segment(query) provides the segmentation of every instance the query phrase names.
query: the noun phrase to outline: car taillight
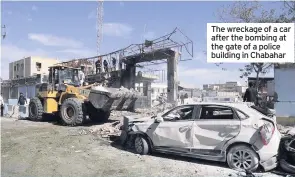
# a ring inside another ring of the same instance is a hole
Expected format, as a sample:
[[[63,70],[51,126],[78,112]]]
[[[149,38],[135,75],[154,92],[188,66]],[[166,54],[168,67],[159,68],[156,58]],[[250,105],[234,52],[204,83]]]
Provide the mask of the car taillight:
[[[271,122],[264,120],[265,124],[260,128],[260,133],[262,140],[263,144],[266,145],[269,143],[272,137],[275,130],[275,128],[274,124],[271,123]]]

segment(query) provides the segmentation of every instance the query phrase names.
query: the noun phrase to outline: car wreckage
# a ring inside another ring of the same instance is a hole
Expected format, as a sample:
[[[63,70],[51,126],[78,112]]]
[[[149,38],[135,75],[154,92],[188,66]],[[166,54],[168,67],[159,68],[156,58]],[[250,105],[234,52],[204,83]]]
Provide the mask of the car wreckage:
[[[120,138],[122,145],[127,146],[134,149],[136,153],[144,155],[156,151],[161,153],[165,153],[216,161],[227,162],[228,166],[233,169],[249,171],[254,171],[261,165],[266,172],[277,167],[278,163],[278,152],[280,144],[281,135],[277,127],[275,116],[271,114],[265,114],[257,109],[252,105],[241,103],[202,103],[198,103],[178,106],[157,115],[147,117],[135,116],[124,116],[124,119]]]
[[[289,131],[281,140],[281,143],[279,151],[280,167],[285,171],[294,175],[295,175],[295,127]]]

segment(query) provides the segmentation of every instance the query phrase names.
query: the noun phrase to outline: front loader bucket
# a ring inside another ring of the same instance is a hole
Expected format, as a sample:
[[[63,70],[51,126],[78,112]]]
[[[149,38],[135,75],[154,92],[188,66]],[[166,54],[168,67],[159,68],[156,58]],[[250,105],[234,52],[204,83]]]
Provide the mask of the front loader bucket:
[[[89,96],[89,100],[96,109],[101,109],[105,111],[116,110],[121,110],[132,109],[133,106],[138,97],[136,92],[126,89],[108,88],[99,86],[95,88],[91,89]]]

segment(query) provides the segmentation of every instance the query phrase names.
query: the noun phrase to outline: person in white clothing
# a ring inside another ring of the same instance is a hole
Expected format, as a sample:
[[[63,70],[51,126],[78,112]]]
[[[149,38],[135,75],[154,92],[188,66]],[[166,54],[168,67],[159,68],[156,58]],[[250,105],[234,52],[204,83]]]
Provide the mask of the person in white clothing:
[[[81,69],[78,74],[80,83],[80,87],[81,85],[82,87],[85,80],[84,67],[85,66],[81,66]]]

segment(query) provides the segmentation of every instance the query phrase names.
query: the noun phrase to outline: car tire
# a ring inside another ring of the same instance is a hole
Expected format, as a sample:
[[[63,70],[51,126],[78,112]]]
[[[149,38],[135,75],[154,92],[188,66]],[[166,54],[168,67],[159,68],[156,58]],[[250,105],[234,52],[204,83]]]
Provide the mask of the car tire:
[[[148,154],[149,150],[149,148],[148,141],[143,136],[139,135],[134,139],[134,148],[136,153],[139,154],[144,155]]]
[[[232,147],[231,147],[227,154],[227,162],[229,167],[233,169],[240,170],[247,170],[253,172],[258,168],[259,164],[259,158],[256,152],[251,148],[245,145],[237,145]]]
[[[281,159],[280,161],[280,165],[283,170],[289,173],[294,174],[295,174],[295,165],[293,165],[289,163],[284,159]]]

